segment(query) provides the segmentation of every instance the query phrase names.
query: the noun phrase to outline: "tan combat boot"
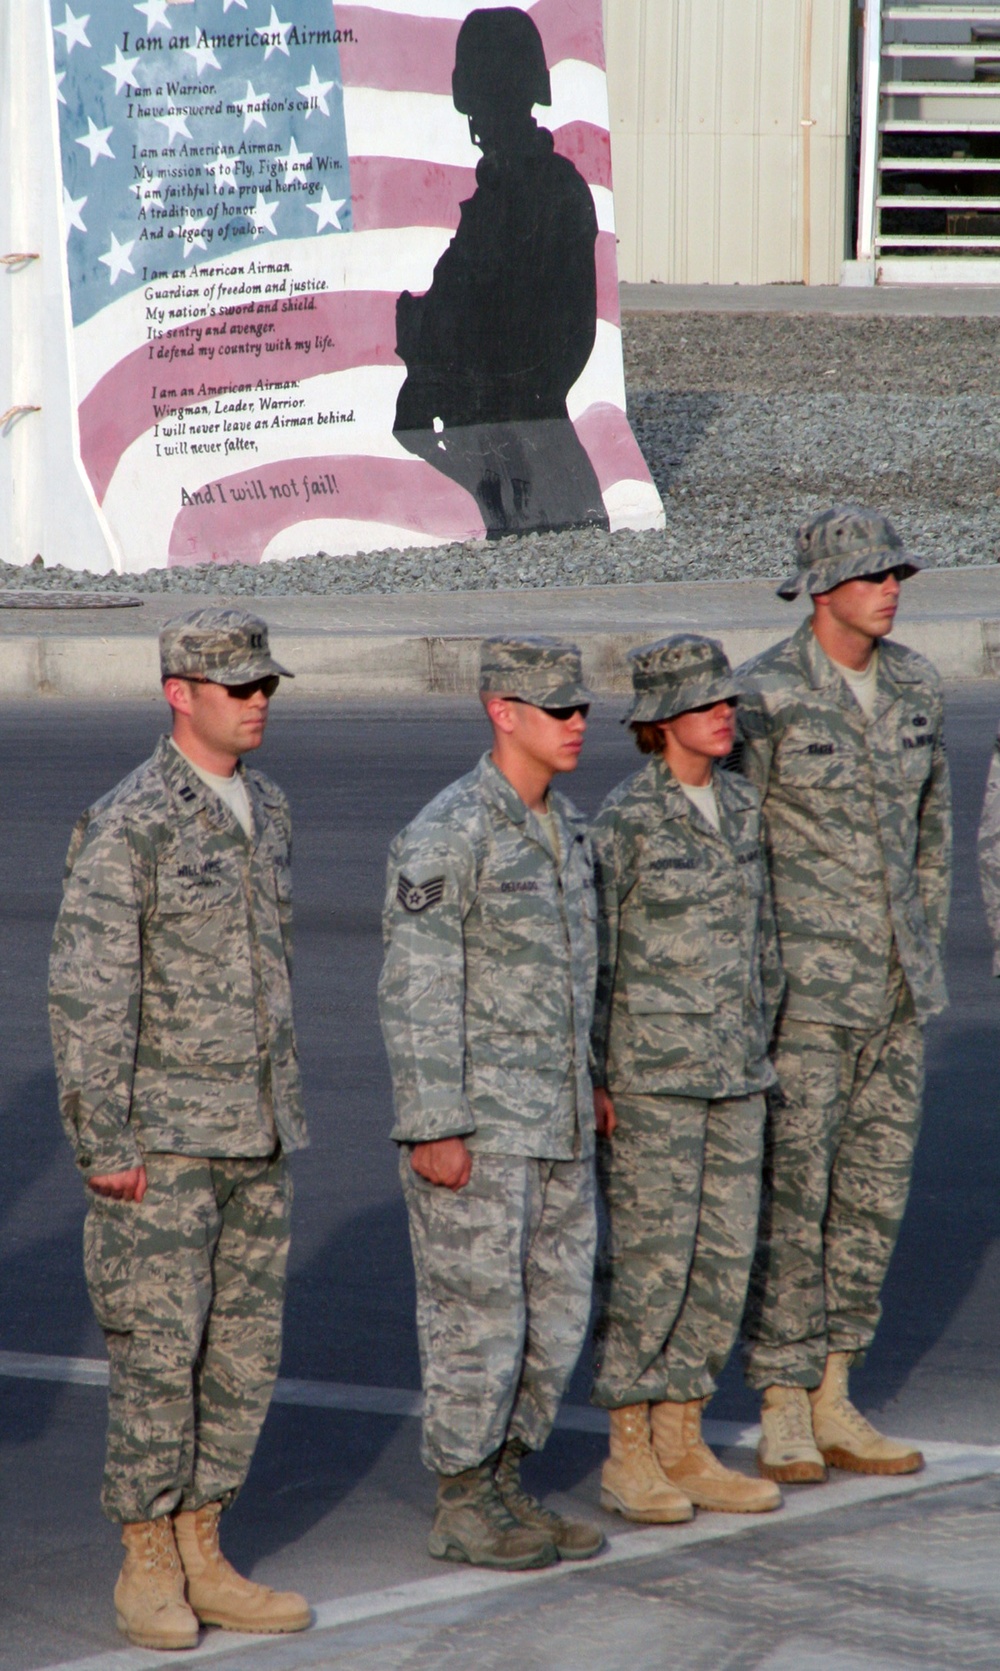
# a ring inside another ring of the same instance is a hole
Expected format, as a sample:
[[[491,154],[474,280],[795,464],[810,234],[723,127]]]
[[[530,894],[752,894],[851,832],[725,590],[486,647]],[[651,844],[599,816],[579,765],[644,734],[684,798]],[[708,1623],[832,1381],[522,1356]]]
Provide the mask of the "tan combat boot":
[[[194,1648],[198,1641],[198,1620],[186,1602],[184,1578],[170,1517],[164,1516],[153,1520],[123,1524],[121,1540],[127,1552],[114,1594],[118,1627],[136,1646],[169,1651]]]
[[[804,1387],[774,1385],[764,1390],[761,1417],[762,1433],[757,1452],[757,1470],[765,1478],[783,1483],[821,1483],[827,1479],[826,1465],[814,1438],[810,1396]]]
[[[628,1520],[645,1523],[668,1524],[691,1521],[694,1512],[691,1501],[666,1478],[651,1447],[649,1403],[640,1403],[609,1410],[610,1430],[610,1454],[602,1469],[600,1503],[605,1510],[618,1513]]]
[[[702,1399],[685,1402],[660,1402],[651,1406],[651,1422],[654,1451],[660,1466],[670,1481],[687,1495],[696,1508],[729,1513],[760,1513],[774,1510],[781,1506],[781,1493],[772,1482],[754,1479],[722,1465],[701,1437]]]
[[[848,1371],[851,1361],[851,1353],[828,1354],[823,1379],[819,1388],[809,1393],[816,1442],[827,1464],[836,1468],[870,1475],[897,1475],[920,1471],[924,1466],[923,1454],[912,1445],[895,1441],[882,1434],[857,1410],[848,1397]]]
[[[280,1592],[241,1577],[222,1554],[219,1544],[220,1503],[209,1503],[194,1511],[178,1511],[173,1518],[177,1544],[186,1577],[189,1603],[201,1621],[224,1629],[256,1634],[273,1634],[303,1630],[311,1624],[311,1611],[304,1597],[294,1592]]]
[[[519,1524],[544,1534],[553,1543],[560,1558],[567,1560],[585,1560],[597,1555],[607,1542],[600,1529],[584,1521],[566,1518],[545,1507],[523,1489],[520,1477],[520,1464],[529,1449],[519,1438],[507,1439],[501,1450],[494,1477],[497,1490],[507,1510]]]
[[[479,1465],[454,1475],[439,1475],[436,1510],[428,1544],[429,1553],[435,1558],[506,1570],[525,1570],[550,1566],[559,1558],[549,1530],[521,1523],[504,1504],[493,1475],[500,1456],[496,1452]]]

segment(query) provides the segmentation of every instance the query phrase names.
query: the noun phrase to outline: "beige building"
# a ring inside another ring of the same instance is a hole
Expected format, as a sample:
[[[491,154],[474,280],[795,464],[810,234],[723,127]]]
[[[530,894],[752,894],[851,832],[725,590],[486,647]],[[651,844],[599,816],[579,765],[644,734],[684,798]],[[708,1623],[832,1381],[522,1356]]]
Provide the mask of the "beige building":
[[[624,281],[678,283],[1000,283],[1000,4],[939,0],[604,0],[620,274]]]

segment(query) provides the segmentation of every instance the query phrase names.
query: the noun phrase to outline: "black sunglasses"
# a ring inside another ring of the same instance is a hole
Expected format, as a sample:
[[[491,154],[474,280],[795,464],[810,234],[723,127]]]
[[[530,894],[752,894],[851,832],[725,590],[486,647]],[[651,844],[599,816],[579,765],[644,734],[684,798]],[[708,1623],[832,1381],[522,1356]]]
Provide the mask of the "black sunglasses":
[[[214,681],[197,677],[185,676],[185,682],[202,685],[217,684],[236,700],[241,701],[247,700],[259,691],[268,699],[272,698],[279,686],[280,680],[279,675],[268,675],[255,680],[233,685],[224,684],[220,681]]]
[[[511,696],[505,700],[522,705],[538,707],[544,712],[560,722],[568,722],[572,717],[579,715],[585,719],[589,715],[590,704],[586,702],[563,707],[548,707],[541,704],[536,704],[524,699]]]

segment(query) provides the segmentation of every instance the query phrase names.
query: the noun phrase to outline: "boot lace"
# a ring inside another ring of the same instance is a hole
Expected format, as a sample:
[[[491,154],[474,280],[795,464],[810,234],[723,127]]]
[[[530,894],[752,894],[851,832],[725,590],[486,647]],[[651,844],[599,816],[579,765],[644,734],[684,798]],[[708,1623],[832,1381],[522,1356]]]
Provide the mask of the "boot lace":
[[[848,1428],[861,1440],[867,1442],[876,1441],[882,1437],[878,1431],[853,1404],[846,1394],[839,1394],[831,1401],[834,1416],[841,1423]]]
[[[778,1432],[781,1441],[786,1444],[815,1446],[810,1409],[807,1397],[791,1398],[781,1403],[776,1411]]]
[[[149,1570],[173,1574],[179,1570],[179,1561],[171,1526],[168,1517],[163,1517],[149,1523],[145,1536],[142,1556],[143,1566]]]

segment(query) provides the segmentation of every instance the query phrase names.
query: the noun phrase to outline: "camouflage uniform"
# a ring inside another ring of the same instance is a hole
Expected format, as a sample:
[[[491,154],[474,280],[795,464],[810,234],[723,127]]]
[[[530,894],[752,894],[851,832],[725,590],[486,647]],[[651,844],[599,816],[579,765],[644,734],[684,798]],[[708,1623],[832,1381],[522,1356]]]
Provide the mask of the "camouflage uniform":
[[[265,776],[240,766],[253,815],[253,839],[167,738],[151,758],[81,817],[72,836],[50,967],[50,1015],[63,1123],[85,1179],[146,1166],[149,1188],[141,1203],[91,1195],[84,1237],[85,1266],[92,1302],[108,1344],[111,1380],[108,1452],[102,1501],[109,1517],[132,1523],[234,1497],[245,1476],[278,1368],[291,1190],[285,1155],[306,1143],[292,1021],[290,823],[285,797]],[[282,669],[269,658],[265,624],[235,611],[203,610],[163,630],[163,670],[236,685]]]
[[[422,1457],[441,1476],[475,1467],[511,1438],[534,1450],[543,1446],[582,1342],[589,1314],[594,1248],[593,1107],[587,1052],[597,963],[592,855],[583,820],[565,796],[549,792],[560,843],[555,856],[545,826],[486,755],[474,770],[438,795],[391,844],[383,921],[386,955],[379,988],[381,1023],[392,1072],[401,1177],[408,1210],[418,1295],[417,1316],[425,1400]],[[537,641],[505,641],[484,651],[483,690],[512,691],[539,706],[561,707],[589,699],[580,686],[579,653]],[[473,1158],[471,1180],[457,1192],[429,1183],[408,1164],[412,1145],[448,1137],[463,1137]]]
[[[782,988],[757,794],[743,781],[716,768],[711,775],[722,826],[717,833],[688,799],[658,754],[607,798],[593,827],[599,906],[599,969],[593,1040],[595,1079],[614,1099],[618,1127],[599,1148],[599,1172],[608,1207],[608,1235],[599,1266],[600,1315],[597,1328],[595,1402],[615,1408],[633,1403],[684,1402],[709,1397],[738,1330],[756,1232],[765,1090],[775,1079],[766,1051]],[[657,720],[739,693],[720,646],[688,634],[633,653],[636,699],[628,719]]]
[[[864,1355],[881,1315],[879,1295],[904,1212],[920,1120],[923,1079],[922,1023],[947,1004],[941,957],[947,914],[950,866],[950,791],[943,739],[943,701],[939,678],[924,658],[889,640],[880,642],[874,716],[868,719],[806,621],[793,636],[739,670],[753,691],[740,708],[743,770],[762,795],[780,946],[788,983],[773,1055],[782,1092],[771,1099],[759,1241],[745,1320],[748,1373],[752,1385],[819,1386],[828,1353]],[[827,591],[847,580],[918,567],[884,519],[870,512],[829,512],[800,532],[799,571],[784,582],[781,595],[794,596],[804,579],[811,593]]]

